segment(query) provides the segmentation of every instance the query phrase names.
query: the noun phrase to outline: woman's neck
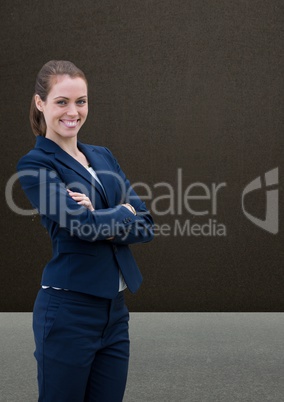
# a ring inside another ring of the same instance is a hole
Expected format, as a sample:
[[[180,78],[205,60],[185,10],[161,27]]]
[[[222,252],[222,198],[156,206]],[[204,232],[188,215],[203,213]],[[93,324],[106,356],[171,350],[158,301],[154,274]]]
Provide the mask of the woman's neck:
[[[61,148],[66,152],[72,156],[76,158],[80,153],[80,152],[77,146],[77,136],[69,138],[62,138],[64,137],[51,135],[46,134],[46,137],[54,142]]]

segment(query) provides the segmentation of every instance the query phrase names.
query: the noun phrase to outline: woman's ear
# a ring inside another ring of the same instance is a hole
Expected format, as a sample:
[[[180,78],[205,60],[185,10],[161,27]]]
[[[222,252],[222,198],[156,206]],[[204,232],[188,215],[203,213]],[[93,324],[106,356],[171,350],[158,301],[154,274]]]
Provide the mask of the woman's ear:
[[[35,104],[38,110],[42,112],[43,112],[43,102],[38,94],[35,94]]]

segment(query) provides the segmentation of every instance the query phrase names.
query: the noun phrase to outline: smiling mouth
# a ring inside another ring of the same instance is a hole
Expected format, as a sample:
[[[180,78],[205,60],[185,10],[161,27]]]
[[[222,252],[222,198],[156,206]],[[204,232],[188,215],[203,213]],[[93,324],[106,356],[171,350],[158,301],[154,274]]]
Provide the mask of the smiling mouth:
[[[60,122],[61,122],[68,128],[75,128],[78,124],[80,120],[81,119],[76,119],[78,120],[60,120]]]

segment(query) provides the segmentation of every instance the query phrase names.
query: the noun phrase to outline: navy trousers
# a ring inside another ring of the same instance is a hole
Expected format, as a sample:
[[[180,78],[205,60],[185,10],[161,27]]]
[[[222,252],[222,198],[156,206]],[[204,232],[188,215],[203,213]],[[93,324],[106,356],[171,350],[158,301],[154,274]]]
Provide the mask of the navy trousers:
[[[122,402],[127,378],[129,355],[129,338],[128,329],[129,313],[124,301],[123,292],[119,292],[115,299],[106,299],[75,292],[50,289],[40,289],[35,302],[33,316],[33,327],[36,347],[34,355],[37,361],[38,373],[39,402]]]

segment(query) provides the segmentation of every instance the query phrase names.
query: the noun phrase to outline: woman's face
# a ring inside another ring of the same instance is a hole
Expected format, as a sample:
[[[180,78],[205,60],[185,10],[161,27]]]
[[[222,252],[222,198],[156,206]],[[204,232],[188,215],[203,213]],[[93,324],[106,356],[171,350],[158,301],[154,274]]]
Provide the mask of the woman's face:
[[[75,137],[87,118],[88,111],[87,86],[84,80],[80,77],[72,78],[68,75],[63,75],[54,77],[54,82],[45,102],[43,102],[37,94],[35,98],[36,106],[43,112],[47,128],[46,131],[46,138],[55,139],[53,140],[59,139]]]

